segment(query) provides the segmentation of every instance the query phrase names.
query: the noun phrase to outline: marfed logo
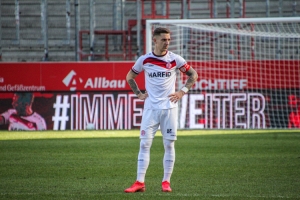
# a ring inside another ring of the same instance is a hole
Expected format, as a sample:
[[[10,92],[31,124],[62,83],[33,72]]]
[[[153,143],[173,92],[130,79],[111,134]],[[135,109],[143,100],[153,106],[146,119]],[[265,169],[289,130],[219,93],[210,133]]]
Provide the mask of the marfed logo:
[[[70,91],[74,91],[76,90],[76,86],[78,82],[82,83],[84,81],[80,78],[77,78],[76,76],[76,72],[73,70],[71,70],[68,75],[64,78],[62,82],[66,85],[64,86],[70,87]]]

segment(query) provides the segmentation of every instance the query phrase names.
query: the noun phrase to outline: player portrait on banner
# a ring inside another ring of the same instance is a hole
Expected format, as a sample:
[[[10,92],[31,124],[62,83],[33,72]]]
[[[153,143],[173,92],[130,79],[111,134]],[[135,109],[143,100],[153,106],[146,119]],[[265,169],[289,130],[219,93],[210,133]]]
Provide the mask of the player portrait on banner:
[[[32,109],[32,105],[34,101],[34,94],[32,93],[15,93],[13,94],[12,103],[12,108],[0,114],[0,125],[8,124],[8,130],[15,131],[26,131],[45,130],[47,129],[45,119],[39,114]]]

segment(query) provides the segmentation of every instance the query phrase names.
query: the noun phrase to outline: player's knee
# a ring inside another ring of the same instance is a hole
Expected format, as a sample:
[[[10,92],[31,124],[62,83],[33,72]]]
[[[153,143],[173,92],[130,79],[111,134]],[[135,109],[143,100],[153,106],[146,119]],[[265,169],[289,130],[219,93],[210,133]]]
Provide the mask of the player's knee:
[[[140,144],[140,148],[143,149],[150,149],[150,148],[152,144],[152,139],[141,139]]]
[[[164,139],[164,142],[163,140],[165,150],[169,150],[174,149],[175,143],[175,141],[173,140]]]

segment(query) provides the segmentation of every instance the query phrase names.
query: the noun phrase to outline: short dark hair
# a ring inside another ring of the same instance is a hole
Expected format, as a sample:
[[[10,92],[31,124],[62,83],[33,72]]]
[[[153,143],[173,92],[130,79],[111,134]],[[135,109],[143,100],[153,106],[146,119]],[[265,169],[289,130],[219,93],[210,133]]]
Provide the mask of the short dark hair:
[[[23,102],[31,104],[34,100],[34,96],[33,93],[27,93],[18,92],[14,93],[18,96],[19,96],[20,100]]]
[[[159,27],[155,29],[153,33],[153,36],[157,36],[161,34],[161,33],[170,34],[170,30],[167,28],[161,27]]]

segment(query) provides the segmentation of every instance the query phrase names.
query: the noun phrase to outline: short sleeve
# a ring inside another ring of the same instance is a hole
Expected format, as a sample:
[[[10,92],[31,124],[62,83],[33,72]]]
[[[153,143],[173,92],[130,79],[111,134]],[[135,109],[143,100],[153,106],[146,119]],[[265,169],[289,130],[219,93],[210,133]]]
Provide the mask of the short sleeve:
[[[186,60],[179,55],[177,55],[177,60],[175,61],[179,64],[177,66],[182,73],[184,73],[190,69],[190,65],[188,64],[187,64]]]
[[[143,65],[144,56],[140,56],[142,57],[139,57],[137,61],[135,63],[132,68],[132,70],[134,73],[138,74],[144,70]]]
[[[17,112],[13,109],[10,109],[5,112],[0,115],[3,116],[4,120],[5,120],[5,124],[8,124],[9,122],[9,117],[13,114]]]

